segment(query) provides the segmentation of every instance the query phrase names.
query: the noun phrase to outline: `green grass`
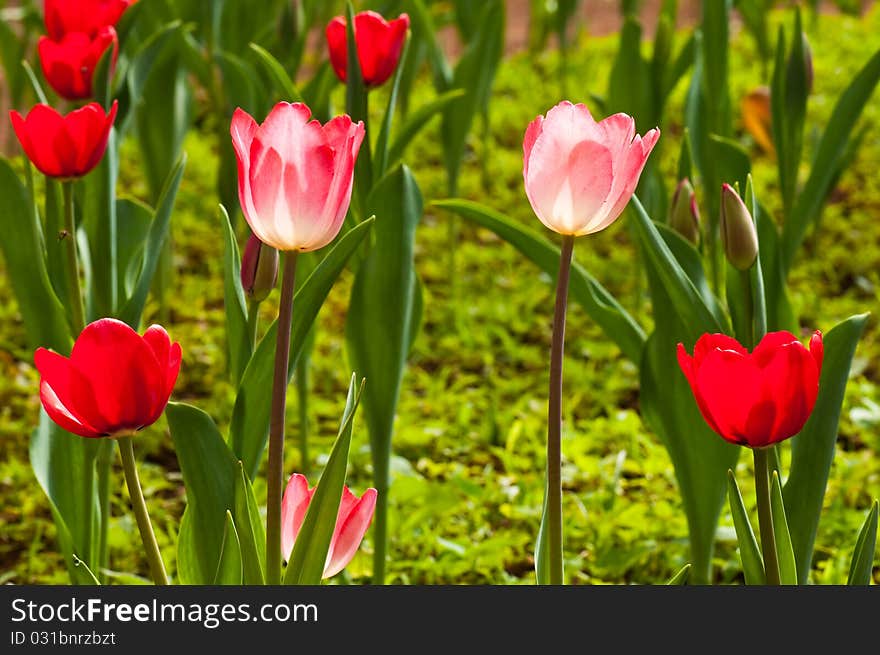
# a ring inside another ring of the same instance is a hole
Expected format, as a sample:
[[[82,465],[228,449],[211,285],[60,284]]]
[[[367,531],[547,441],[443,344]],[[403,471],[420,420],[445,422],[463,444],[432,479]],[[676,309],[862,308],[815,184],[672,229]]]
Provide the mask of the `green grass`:
[[[553,291],[548,278],[491,233],[464,224],[458,246],[455,298],[448,268],[447,215],[428,208],[419,229],[416,258],[425,293],[424,321],[404,382],[396,427],[391,498],[389,582],[407,584],[534,583],[533,549],[542,504],[549,346]],[[564,394],[563,472],[567,575],[573,583],[663,583],[688,561],[687,528],[669,456],[639,418],[638,372],[575,303],[570,306],[567,328]],[[184,145],[190,157],[173,221],[175,272],[169,332],[182,345],[185,359],[173,399],[199,405],[225,428],[235,394],[226,374],[222,288],[222,243],[214,184],[216,160],[212,138],[193,132]],[[792,298],[805,334],[816,328],[826,331],[849,315],[877,308],[880,285],[880,179],[880,109],[874,101],[862,118],[871,127],[853,167],[845,173],[817,232],[809,238],[791,277]],[[27,442],[38,413],[37,379],[8,283],[0,287],[0,579],[20,583],[66,582],[47,504],[27,462]],[[880,344],[875,317],[871,319],[858,349],[845,403],[813,564],[814,582],[845,583],[852,546],[871,499],[880,495]],[[522,135],[529,121],[559,101],[555,54],[550,53],[506,59],[496,81],[488,152],[475,137],[463,169],[460,195],[483,202],[546,234],[527,203],[522,184]],[[321,312],[312,369],[312,471],[319,470],[338,426],[350,372],[342,333],[352,276],[345,272]],[[849,79],[880,44],[880,9],[861,19],[828,16],[808,27],[816,71],[808,123],[819,130]],[[161,420],[136,440],[144,491],[169,570],[173,576],[176,531],[185,502],[185,492],[165,422]],[[648,327],[651,306],[624,220],[601,233],[578,241],[574,255]],[[604,95],[615,38],[584,38],[573,48],[568,85],[571,100],[591,103],[590,94]],[[118,462],[115,469],[109,565],[114,571],[147,574]],[[444,197],[446,184],[435,122],[406,154],[427,200]],[[753,43],[741,32],[734,39],[731,60],[734,101],[761,81]],[[718,534],[714,579],[722,584],[742,582],[732,523],[725,511]],[[370,483],[370,459],[364,422],[356,419],[348,482],[358,494]],[[679,145],[683,83],[674,94],[661,137],[663,170],[673,171]],[[759,197],[776,211],[775,164],[740,134],[752,152]],[[134,145],[125,143],[119,193],[143,197],[146,192]],[[337,582],[368,582],[372,562],[369,532],[360,552]],[[290,393],[285,473],[303,470],[297,451],[295,393]],[[754,506],[749,457],[741,457],[738,474],[747,506]],[[433,96],[426,79],[416,90],[412,107]],[[277,292],[263,306],[266,320],[274,315]],[[265,482],[260,478],[254,483],[258,499],[265,496]],[[145,324],[155,317],[156,305],[149,302]]]

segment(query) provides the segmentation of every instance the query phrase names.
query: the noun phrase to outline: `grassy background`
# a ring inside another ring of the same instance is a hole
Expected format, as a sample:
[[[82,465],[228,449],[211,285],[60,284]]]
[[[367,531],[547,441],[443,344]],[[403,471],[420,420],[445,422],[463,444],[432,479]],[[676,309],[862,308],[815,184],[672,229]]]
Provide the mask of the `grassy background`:
[[[547,374],[553,294],[549,279],[491,233],[464,225],[457,248],[455,292],[449,274],[448,215],[428,208],[418,233],[417,266],[426,292],[424,320],[404,383],[397,424],[391,498],[389,582],[407,584],[533,583],[533,552],[543,493]],[[571,305],[567,327],[563,440],[567,575],[573,583],[662,583],[687,561],[687,528],[669,456],[639,417],[638,373],[575,303]],[[226,373],[222,287],[222,246],[215,189],[215,143],[194,131],[184,146],[190,156],[173,221],[175,275],[169,332],[183,346],[184,362],[173,399],[199,405],[225,428],[235,395]],[[872,101],[862,119],[871,126],[853,167],[844,174],[816,233],[809,238],[791,277],[792,298],[805,335],[816,328],[827,331],[846,316],[877,309],[880,284],[880,181],[880,109]],[[66,583],[48,506],[27,462],[28,436],[38,417],[37,378],[9,284],[0,283],[0,580],[21,583]],[[872,499],[880,495],[880,377],[877,320],[872,317],[859,347],[850,380],[813,563],[813,582],[844,583],[856,534]],[[531,211],[522,188],[522,133],[530,120],[561,100],[555,52],[508,57],[499,72],[493,97],[491,132],[486,143],[474,137],[460,185],[461,195],[481,201],[546,234]],[[807,27],[815,62],[815,88],[809,104],[808,130],[821,130],[840,92],[880,43],[880,11],[876,7],[861,19],[828,15]],[[352,275],[345,272],[321,311],[312,371],[312,483],[334,438],[350,372],[342,335]],[[137,438],[143,487],[170,573],[174,574],[176,532],[186,497],[164,418]],[[574,255],[648,328],[651,309],[624,218],[601,234],[579,240]],[[604,95],[617,38],[583,38],[574,46],[569,65],[569,100],[591,103],[590,94]],[[115,468],[110,545],[110,569],[144,575],[147,571],[118,463]],[[427,201],[446,196],[436,121],[406,154]],[[747,33],[733,33],[732,90],[735,102],[763,80],[753,43]],[[724,513],[718,533],[714,579],[722,584],[742,582],[730,516]],[[671,189],[681,130],[682,82],[673,97],[658,151]],[[772,210],[778,209],[775,164],[741,133],[752,154],[759,197]],[[365,426],[357,419],[348,482],[358,494],[370,483],[370,460]],[[134,144],[125,142],[119,194],[144,198],[147,193]],[[291,391],[285,472],[305,471],[296,447],[296,395]],[[371,533],[339,582],[369,582]],[[749,457],[742,456],[738,471],[748,507],[753,505]],[[412,100],[416,107],[434,94],[425,79]],[[267,320],[275,314],[277,293],[262,305]],[[265,497],[264,481],[255,482],[258,497]],[[149,303],[145,323],[155,316],[156,306]],[[372,101],[375,109],[383,106],[382,90]]]

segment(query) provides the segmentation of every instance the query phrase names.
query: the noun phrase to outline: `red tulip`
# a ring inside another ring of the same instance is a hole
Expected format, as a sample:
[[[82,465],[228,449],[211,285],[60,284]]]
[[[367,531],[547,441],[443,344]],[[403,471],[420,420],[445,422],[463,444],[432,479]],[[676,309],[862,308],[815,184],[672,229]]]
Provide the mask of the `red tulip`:
[[[89,324],[76,340],[69,358],[43,348],[36,349],[34,360],[41,377],[40,396],[42,404],[48,415],[63,429],[83,437],[124,436],[154,423],[164,411],[177,378],[181,361],[181,349],[178,343],[172,344],[165,330],[156,324],[148,328],[142,337],[126,324],[115,319],[105,318]]]
[[[109,113],[105,113],[100,104],[93,102],[64,116],[48,105],[36,104],[24,119],[17,111],[10,111],[10,117],[14,130],[28,158],[44,175],[64,179],[77,178],[85,175],[96,166],[103,156],[117,109],[115,100]]]
[[[374,11],[364,11],[354,16],[355,36],[362,77],[367,87],[381,86],[394,72],[400,58],[409,25],[409,16],[405,13],[390,22]],[[326,35],[331,63],[337,76],[342,82],[346,82],[347,62],[347,44],[346,21],[343,16],[337,16],[327,24]]]
[[[336,522],[322,577],[326,579],[340,572],[353,558],[373,518],[377,494],[376,488],[368,488],[359,500],[348,488],[344,487]],[[283,496],[281,513],[282,531],[282,556],[287,560],[291,555],[296,537],[301,529],[308,507],[316,488],[309,488],[306,477],[300,474],[294,474],[289,480]]]
[[[76,100],[93,97],[93,77],[95,68],[102,55],[109,47],[113,47],[111,69],[115,66],[118,52],[118,42],[115,28],[106,25],[93,37],[81,32],[68,33],[57,41],[45,36],[39,38],[38,49],[42,68],[45,78],[56,92],[63,97],[70,100]]]
[[[550,110],[546,117],[538,116],[527,128],[523,142],[524,160],[523,173],[526,193],[534,211],[544,225],[560,234],[578,236],[598,232],[616,220],[625,208],[637,186],[642,170],[660,134],[658,129],[652,129],[642,137],[637,134],[634,119],[626,114],[615,114],[597,123],[585,105],[563,101]]]
[[[231,124],[231,134],[238,165],[239,197],[243,213],[253,232],[260,241],[281,251],[310,251],[319,249],[334,239],[339,231],[350,203],[355,162],[365,131],[363,122],[353,123],[348,115],[337,116],[323,126],[316,120],[309,121],[311,110],[305,104],[280,102],[271,111],[262,125],[258,125],[251,116],[241,109],[236,109]]]
[[[59,41],[66,35],[73,32],[82,32],[93,38],[102,27],[115,25],[128,7],[133,4],[134,0],[45,0],[44,7],[44,16],[47,33],[52,40]]]
[[[708,425],[728,442],[753,448],[762,448],[784,440],[800,432],[812,411],[817,397],[823,357],[822,334],[814,331],[808,351],[790,332],[767,333],[751,354],[734,339],[722,334],[704,334],[696,343],[692,358],[682,344],[678,344],[678,362],[690,384],[698,406]]]

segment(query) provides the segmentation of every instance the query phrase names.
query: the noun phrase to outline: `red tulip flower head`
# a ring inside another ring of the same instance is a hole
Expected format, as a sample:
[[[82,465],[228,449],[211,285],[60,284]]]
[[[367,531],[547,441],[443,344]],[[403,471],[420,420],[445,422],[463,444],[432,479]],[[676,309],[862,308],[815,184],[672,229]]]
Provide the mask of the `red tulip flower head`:
[[[45,78],[56,92],[66,99],[75,100],[93,97],[93,79],[95,67],[105,51],[112,47],[111,71],[116,62],[118,51],[118,42],[115,29],[111,26],[103,26],[93,37],[83,32],[69,32],[57,41],[45,36],[39,38],[38,49],[42,68]]]
[[[534,211],[544,225],[560,234],[577,236],[595,233],[605,228],[617,219],[629,201],[637,185],[644,166],[660,134],[658,129],[652,129],[642,137],[637,134],[634,119],[626,114],[618,113],[598,122],[594,120],[586,106],[563,101],[550,110],[546,116],[538,116],[528,126],[523,141],[524,161],[523,173],[526,193]]]
[[[51,39],[59,41],[66,35],[73,32],[81,32],[93,38],[102,27],[114,26],[128,7],[133,4],[134,0],[45,0],[44,7],[44,17],[46,30]]]
[[[26,155],[39,171],[48,176],[63,179],[70,179],[84,176],[98,164],[105,152],[111,128],[117,112],[117,103],[116,100],[106,114],[100,104],[93,102],[64,116],[48,105],[36,104],[24,118],[14,109],[10,114],[12,125]]]
[[[153,325],[141,336],[126,324],[115,319],[105,318],[89,324],[76,340],[69,358],[43,348],[36,349],[34,360],[41,377],[40,388],[41,402],[49,417],[65,430],[83,437],[125,436],[154,423],[164,411],[177,378],[181,361],[181,349],[178,343],[172,344],[166,331],[158,325]]]
[[[231,135],[237,159],[239,196],[243,213],[252,231],[260,241],[281,251],[312,251],[323,247],[335,238],[339,231],[350,203],[353,184],[354,165],[365,131],[363,122],[353,123],[348,115],[337,116],[322,126],[317,120],[309,120],[312,111],[304,104],[280,102],[273,108],[262,125],[258,125],[251,116],[239,108],[235,111],[231,124]]]
[[[688,354],[682,343],[677,344],[679,364],[690,385],[699,408],[708,425],[728,442],[753,448],[763,448],[784,440],[800,432],[810,415],[816,402],[823,357],[822,335],[818,330],[812,336],[808,350],[789,332],[782,331],[767,334],[750,353],[734,339],[722,334],[704,334],[695,344],[693,357]]]
[[[359,499],[348,488],[344,487],[336,522],[322,577],[326,579],[340,572],[353,558],[373,518],[377,495],[376,489],[369,487]],[[300,530],[310,503],[315,491],[314,487],[310,489],[306,477],[300,474],[294,474],[289,480],[283,496],[281,512],[282,534],[282,555],[286,562],[291,555],[296,538]]]
[[[390,21],[386,21],[381,15],[373,11],[364,11],[354,16],[355,38],[362,77],[367,88],[381,86],[394,72],[399,62],[409,25],[409,16],[405,13]],[[337,16],[328,23],[326,30],[326,37],[332,66],[337,76],[343,83],[347,80],[347,40],[346,21],[343,16]]]

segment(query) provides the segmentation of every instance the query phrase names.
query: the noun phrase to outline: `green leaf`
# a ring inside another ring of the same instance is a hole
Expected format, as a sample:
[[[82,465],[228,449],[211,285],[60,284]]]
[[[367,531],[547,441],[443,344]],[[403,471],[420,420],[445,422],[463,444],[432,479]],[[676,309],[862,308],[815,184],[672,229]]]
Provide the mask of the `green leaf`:
[[[548,519],[547,505],[548,501],[547,487],[545,482],[545,490],[540,522],[539,529],[536,540],[535,553],[535,560],[536,580],[538,585],[546,585],[550,584],[549,558],[549,540],[547,523]]]
[[[838,171],[835,163],[846,153],[848,140],[863,110],[880,79],[880,51],[877,51],[866,64],[839,98],[824,131],[816,153],[809,177],[796,201],[795,206],[784,226],[781,251],[783,269],[787,274],[793,264],[795,256],[806,235],[809,226],[817,220]]]
[[[780,574],[780,583],[784,585],[798,585],[797,567],[789,530],[778,472],[774,470],[771,475],[771,495],[772,527],[775,538]]]
[[[226,510],[223,538],[221,546],[219,563],[212,584],[217,585],[241,585],[243,580],[242,555],[239,539],[231,512]]]
[[[692,565],[687,563],[667,582],[667,586],[673,586],[686,585],[689,577],[690,570]]]
[[[365,126],[369,125],[368,92],[363,79],[359,60],[355,34],[356,30],[353,7],[350,0],[345,3],[347,50],[346,86],[346,111],[353,121],[363,121]],[[367,136],[363,141],[355,163],[355,193],[358,200],[358,206],[362,212],[366,201],[366,197],[373,185],[373,170],[370,141],[371,130],[367,126]]]
[[[236,457],[242,461],[246,472],[252,480],[257,473],[268,438],[271,399],[265,390],[271,388],[274,369],[274,359],[277,325],[276,320],[269,328],[257,347],[246,368],[237,393],[229,430],[229,443]],[[288,375],[292,377],[306,337],[322,304],[338,276],[371,228],[374,220],[368,219],[342,236],[295,294]]]
[[[117,236],[117,262],[118,296],[123,304],[128,301],[137,283],[137,279],[143,266],[145,246],[152,222],[153,216],[152,208],[136,200],[128,198],[116,200]]]
[[[38,101],[43,104],[49,104],[44,91],[33,69],[27,60],[23,60],[21,64],[36,96]]]
[[[801,432],[792,441],[792,457],[790,471],[784,490],[785,506],[798,568],[798,579],[801,584],[806,583],[812,562],[813,547],[834,452],[842,403],[853,355],[868,318],[867,314],[853,316],[834,327],[824,338],[824,358],[819,385],[819,393],[811,415]]]
[[[620,40],[616,56],[610,72],[606,109],[607,113],[624,112],[634,117],[637,125],[643,126],[656,124],[657,113],[652,105],[652,78],[650,66],[641,55],[642,30],[641,24],[637,18],[631,15],[625,18],[620,34]]]
[[[330,544],[334,531],[345,480],[352,432],[353,420],[364,386],[363,379],[358,390],[356,386],[356,374],[352,374],[351,380],[339,431],[323,472],[318,482],[293,548],[284,576],[284,585],[318,585],[321,581]]]
[[[453,74],[450,68],[442,47],[437,38],[438,31],[435,26],[431,14],[423,0],[406,0],[408,5],[408,12],[411,18],[411,28],[413,32],[413,43],[426,43],[428,48],[428,58],[432,70],[435,88],[442,92],[448,91],[453,85]]]
[[[368,254],[359,266],[352,288],[345,328],[346,340],[352,368],[371,381],[365,390],[363,401],[369,431],[374,470],[373,476],[378,492],[384,495],[387,490],[393,426],[413,328],[413,299],[415,288],[414,248],[416,228],[422,216],[422,195],[409,169],[401,164],[378,183],[368,197],[368,211],[378,215],[374,229],[374,242]]]
[[[262,520],[251,483],[244,470],[242,463],[238,461],[238,474],[235,479],[234,506],[234,516],[237,523],[240,542],[244,584],[253,585],[264,584],[265,557],[266,537]]]
[[[734,182],[738,183],[740,189],[745,189],[751,168],[751,164],[748,153],[737,141],[712,134],[709,138],[709,152],[714,161],[721,181],[733,184]]]
[[[273,84],[273,89],[276,95],[290,102],[305,102],[302,96],[291,78],[287,73],[283,65],[268,51],[256,43],[250,43],[249,46],[252,51],[256,53],[258,60],[263,66]]]
[[[682,138],[677,170],[677,179],[680,180],[687,178],[692,181],[694,173],[693,168],[693,158],[691,148],[689,129],[685,126]]]
[[[38,426],[32,434],[30,444],[30,459],[36,478],[46,495],[56,527],[60,551],[65,560],[72,582],[79,584],[94,584],[86,568],[76,566],[74,555],[86,562],[88,569],[99,569],[104,564],[98,560],[98,544],[94,534],[99,532],[101,508],[97,501],[97,491],[95,471],[95,460],[99,446],[98,440],[84,438],[62,431],[41,408]]]
[[[169,174],[159,199],[145,247],[144,260],[143,266],[131,296],[119,314],[119,318],[137,330],[140,323],[145,303],[169,229],[170,219],[186,161],[186,153],[182,153],[177,164]]]
[[[441,130],[444,158],[448,179],[449,196],[455,196],[467,138],[476,115],[488,102],[497,67],[503,54],[504,26],[504,5],[497,0],[485,2],[479,23],[480,27],[457,64],[453,80],[453,87],[465,89],[465,94],[458,100],[447,106],[444,112]]]
[[[880,503],[875,499],[869,512],[859,532],[854,550],[847,582],[848,585],[869,585],[871,581],[873,565],[875,554],[878,525],[878,511],[880,511]]]
[[[462,97],[465,93],[464,89],[456,88],[439,95],[431,101],[421,106],[408,115],[405,121],[397,131],[388,151],[387,164],[388,169],[401,159],[406,148],[420,131],[436,116],[441,114],[451,103]]]
[[[733,472],[728,469],[727,478],[728,482],[727,486],[728,500],[735,528],[746,585],[762,585],[766,584],[765,572],[761,553],[739,489]]]
[[[82,570],[83,575],[89,580],[91,584],[96,586],[102,584],[91,570],[85,561],[73,554],[72,559],[74,566],[78,569]]]
[[[232,379],[236,384],[240,381],[252,353],[252,345],[248,327],[248,309],[241,283],[241,259],[235,234],[225,208],[221,203],[220,208],[220,220],[223,226],[224,240],[224,305],[226,316],[226,331],[229,366]]]
[[[29,350],[42,346],[52,348],[63,354],[69,353],[71,345],[70,331],[63,306],[54,292],[48,274],[42,228],[33,200],[29,196],[26,187],[20,180],[6,160],[0,159],[0,211],[3,221],[3,228],[0,232],[0,242],[6,265],[6,276],[16,298],[23,322]]]
[[[178,539],[178,573],[182,584],[211,584],[215,580],[223,548],[227,511],[235,508],[235,479],[238,474],[237,463],[213,421],[206,413],[190,405],[171,402],[165,412],[186,488],[187,504]]]
[[[400,84],[409,50],[409,39],[407,34],[398,65],[395,73],[387,106],[376,143],[376,149],[373,161],[374,166],[373,179],[380,180],[385,174],[388,169],[389,142],[392,123],[396,109]]]
[[[573,262],[570,283],[570,294],[600,326],[608,337],[616,343],[626,357],[635,363],[640,362],[646,336],[643,330],[616,299],[577,262]],[[558,247],[542,236],[488,207],[466,200],[451,199],[432,202],[433,206],[449,210],[492,231],[516,248],[546,273],[554,279],[558,274],[560,252]]]
[[[721,136],[729,136],[732,130],[731,107],[728,78],[729,58],[729,29],[732,0],[703,0],[702,5],[702,20],[701,29],[703,36],[703,47],[705,51],[703,77],[702,82],[705,88],[706,98],[711,101],[706,104],[709,132]]]

